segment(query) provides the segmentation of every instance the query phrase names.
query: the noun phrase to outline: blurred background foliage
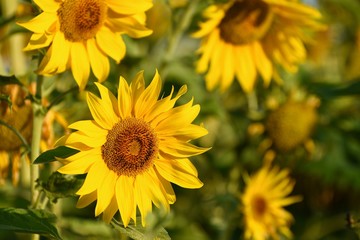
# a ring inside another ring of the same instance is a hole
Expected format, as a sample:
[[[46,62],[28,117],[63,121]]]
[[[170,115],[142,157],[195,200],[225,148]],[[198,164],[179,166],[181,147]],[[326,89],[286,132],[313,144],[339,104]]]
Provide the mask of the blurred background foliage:
[[[303,196],[303,201],[286,208],[294,215],[295,221],[291,228],[296,239],[358,239],[360,212],[360,17],[360,0],[309,0],[305,2],[319,8],[328,27],[315,35],[314,42],[306,46],[308,50],[308,60],[295,75],[283,74],[284,82],[280,85],[273,83],[265,89],[260,80],[254,94],[245,95],[236,80],[228,91],[222,93],[218,91],[208,92],[205,88],[203,77],[195,72],[194,65],[198,56],[194,54],[199,46],[199,40],[191,38],[190,34],[197,30],[202,11],[208,4],[227,0],[214,0],[198,1],[198,6],[187,0],[154,0],[154,6],[148,13],[147,26],[154,30],[154,34],[146,38],[136,40],[125,37],[127,52],[126,58],[118,65],[113,61],[109,78],[104,84],[115,93],[120,74],[129,80],[140,70],[144,70],[145,78],[149,82],[157,68],[164,82],[164,93],[169,94],[172,84],[177,91],[184,84],[188,85],[188,93],[179,102],[184,103],[193,97],[201,107],[201,112],[196,121],[205,125],[210,134],[197,141],[200,146],[212,146],[211,151],[192,159],[204,184],[200,190],[181,189],[174,185],[177,200],[168,216],[158,209],[148,217],[150,223],[147,229],[130,229],[124,234],[131,237],[147,236],[167,236],[159,226],[163,226],[172,239],[240,239],[243,233],[243,219],[240,210],[239,196],[244,187],[243,176],[252,173],[261,167],[264,160],[272,161],[278,165],[292,169],[291,175],[296,181],[294,194]],[[94,204],[82,210],[75,208],[77,198],[74,194],[84,176],[70,179],[51,174],[60,166],[53,163],[44,165],[38,187],[42,189],[50,200],[49,204],[58,217],[57,225],[63,239],[119,239],[123,230],[115,225],[108,226],[93,217]],[[27,19],[38,12],[27,1],[21,2],[14,15],[1,15],[0,26],[1,75],[7,72],[14,72],[20,81],[27,87],[34,79],[32,72],[37,61],[36,57],[26,55],[21,57],[25,63],[26,69],[15,69],[12,63],[11,47],[15,37],[21,35],[24,46],[29,35],[14,24],[14,19]],[[52,109],[63,117],[69,123],[82,119],[90,119],[90,114],[84,99],[85,94],[77,91],[70,72],[45,79],[45,94],[48,101],[56,103]],[[22,183],[15,187],[8,177],[0,188],[0,207],[27,207],[28,192]],[[0,230],[0,239],[25,239],[25,235]],[[53,121],[53,127],[56,138],[67,132],[58,121]],[[10,102],[7,93],[1,93],[1,104]],[[93,90],[91,82],[87,89]],[[2,145],[6,139],[0,139]]]

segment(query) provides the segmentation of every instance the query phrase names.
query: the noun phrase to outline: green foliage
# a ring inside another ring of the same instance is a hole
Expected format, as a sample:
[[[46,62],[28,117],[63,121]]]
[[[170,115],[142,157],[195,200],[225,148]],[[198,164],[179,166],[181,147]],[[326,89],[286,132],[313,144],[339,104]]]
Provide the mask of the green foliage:
[[[57,239],[62,239],[59,234],[57,230],[51,223],[56,221],[56,216],[48,211],[44,210],[36,209],[10,208],[0,208],[0,230],[8,230],[16,232],[33,233],[51,237]]]
[[[60,146],[58,147],[44,152],[35,159],[34,164],[40,164],[52,162],[59,160],[56,158],[66,158],[71,156],[80,151],[75,149],[74,149],[64,146]]]
[[[44,191],[51,202],[56,203],[59,198],[64,198],[68,197],[75,196],[76,191],[80,188],[83,183],[84,180],[82,176],[66,175],[64,175],[58,172],[55,172],[45,181],[38,180],[38,183],[37,188],[40,190]]]
[[[23,86],[22,82],[19,80],[14,76],[4,76],[0,75],[0,86],[2,86],[10,84],[16,84],[22,86]]]

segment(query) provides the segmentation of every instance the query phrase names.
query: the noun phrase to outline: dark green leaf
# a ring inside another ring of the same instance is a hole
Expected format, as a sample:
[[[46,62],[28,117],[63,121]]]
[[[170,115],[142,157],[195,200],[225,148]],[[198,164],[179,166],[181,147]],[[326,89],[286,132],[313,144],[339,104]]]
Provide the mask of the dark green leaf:
[[[66,158],[75,154],[79,152],[79,150],[74,149],[63,146],[59,146],[59,147],[47,151],[43,153],[35,159],[34,164],[48,163],[58,160],[55,158]]]
[[[346,96],[355,95],[360,95],[360,80],[358,80],[351,82],[347,82],[339,84],[319,83],[312,83],[309,90],[314,93],[320,97],[327,99],[331,99],[334,97]]]
[[[37,187],[44,191],[49,199],[53,202],[55,202],[60,198],[64,198],[68,197],[75,196],[76,191],[81,187],[84,181],[82,175],[64,175],[58,172],[54,172],[49,178],[46,182],[40,181],[38,181],[38,185]]]
[[[48,236],[57,239],[61,239],[57,229],[50,223],[55,221],[56,217],[55,215],[47,211],[38,209],[33,209],[11,208],[0,208],[0,230],[6,230],[18,232],[32,233],[37,234]]]
[[[136,222],[139,224],[135,225],[129,224],[125,229],[124,225],[122,223],[114,219],[113,218],[112,224],[113,226],[123,234],[124,234],[133,239],[137,239],[148,240],[152,239],[165,240],[169,240],[171,239],[164,227],[158,226],[156,228],[148,227],[146,228],[141,226],[141,218],[139,217],[138,216]]]
[[[0,75],[0,86],[11,84],[23,85],[15,76],[4,76]]]

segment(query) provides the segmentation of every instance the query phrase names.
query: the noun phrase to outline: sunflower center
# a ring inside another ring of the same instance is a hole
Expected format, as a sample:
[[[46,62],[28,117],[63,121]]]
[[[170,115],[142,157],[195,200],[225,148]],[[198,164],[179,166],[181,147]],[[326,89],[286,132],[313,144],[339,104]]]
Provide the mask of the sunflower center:
[[[104,23],[106,17],[107,7],[104,0],[66,0],[61,3],[60,7],[57,12],[59,18],[60,26],[60,30],[64,33],[65,37],[68,41],[75,42],[84,41],[94,37],[100,28]]]
[[[119,175],[135,176],[143,172],[151,166],[158,153],[158,139],[150,125],[143,120],[130,117],[117,123],[108,133],[105,144],[102,147],[102,156],[104,161],[108,167]]]
[[[219,26],[220,30],[220,35],[223,40],[228,43],[236,45],[247,44],[254,41],[261,39],[265,35],[269,29],[273,20],[273,13],[270,8],[269,5],[261,0],[238,0],[226,11],[225,16],[222,20]]]
[[[254,214],[255,218],[259,219],[262,218],[266,211],[268,206],[266,200],[261,196],[255,196],[252,201],[252,210]]]

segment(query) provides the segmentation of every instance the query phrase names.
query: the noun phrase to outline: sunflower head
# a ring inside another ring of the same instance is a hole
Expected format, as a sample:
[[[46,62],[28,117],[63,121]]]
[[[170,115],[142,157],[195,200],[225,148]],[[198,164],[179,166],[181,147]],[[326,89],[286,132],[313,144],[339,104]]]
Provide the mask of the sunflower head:
[[[245,238],[248,239],[260,240],[269,238],[278,239],[280,235],[284,235],[289,238],[291,237],[289,226],[293,220],[293,216],[282,207],[284,207],[293,203],[300,201],[302,197],[296,196],[288,196],[293,189],[294,183],[289,177],[289,170],[281,170],[277,167],[272,167],[266,165],[252,176],[246,180],[246,188],[241,198],[243,211],[245,219]]]
[[[315,126],[317,119],[317,113],[316,106],[311,104],[307,102],[297,102],[290,100],[269,114],[269,115],[266,121],[266,129],[276,149],[280,151],[287,152],[292,150],[298,146],[302,144],[309,139]]]
[[[61,141],[68,146],[81,151],[67,159],[68,164],[59,169],[60,173],[71,174],[87,174],[84,184],[77,193],[80,197],[77,207],[84,207],[97,200],[95,212],[96,216],[102,213],[105,221],[109,222],[118,210],[125,227],[129,224],[130,219],[136,220],[136,208],[140,210],[143,226],[145,223],[145,218],[152,208],[152,204],[169,210],[169,204],[175,203],[175,195],[170,182],[186,188],[200,188],[203,184],[198,178],[196,169],[187,157],[200,154],[208,150],[191,144],[191,140],[206,135],[207,131],[201,126],[192,123],[200,111],[200,107],[193,104],[193,99],[186,104],[175,107],[175,103],[186,91],[186,86],[182,87],[174,97],[172,88],[169,96],[158,99],[161,89],[161,81],[157,72],[150,84],[146,89],[142,72],[141,71],[129,85],[124,78],[120,78],[117,98],[106,88],[100,84],[96,84],[100,92],[100,98],[91,93],[87,94],[87,100],[93,120],[80,121],[70,125],[70,129],[78,130],[66,136]]]
[[[200,23],[200,29],[192,36],[202,39],[200,48],[198,52],[201,56],[197,64],[197,73],[206,73],[205,78],[208,90],[213,90],[218,84],[223,91],[227,89],[236,77],[245,92],[252,91],[259,74],[264,81],[265,86],[269,85],[271,78],[281,81],[277,67],[282,66],[285,70],[293,73],[297,71],[298,65],[306,60],[306,50],[303,43],[311,39],[308,33],[325,27],[317,21],[321,16],[317,10],[296,1],[286,0],[275,1],[271,0],[233,0],[209,6],[204,12],[205,22]]]
[[[152,7],[152,1],[148,0],[138,0],[135,4],[130,1],[98,0],[34,0],[35,4],[39,6],[42,11],[39,15],[27,22],[18,24],[28,29],[33,33],[28,44],[24,50],[28,51],[43,48],[48,48],[38,68],[37,73],[45,76],[59,74],[71,68],[73,77],[81,89],[84,89],[89,78],[91,69],[95,77],[101,82],[107,78],[110,69],[109,56],[118,63],[124,58],[126,50],[125,44],[121,36],[122,34],[126,34],[131,37],[138,38],[149,35],[153,32],[145,27],[145,11]]]

